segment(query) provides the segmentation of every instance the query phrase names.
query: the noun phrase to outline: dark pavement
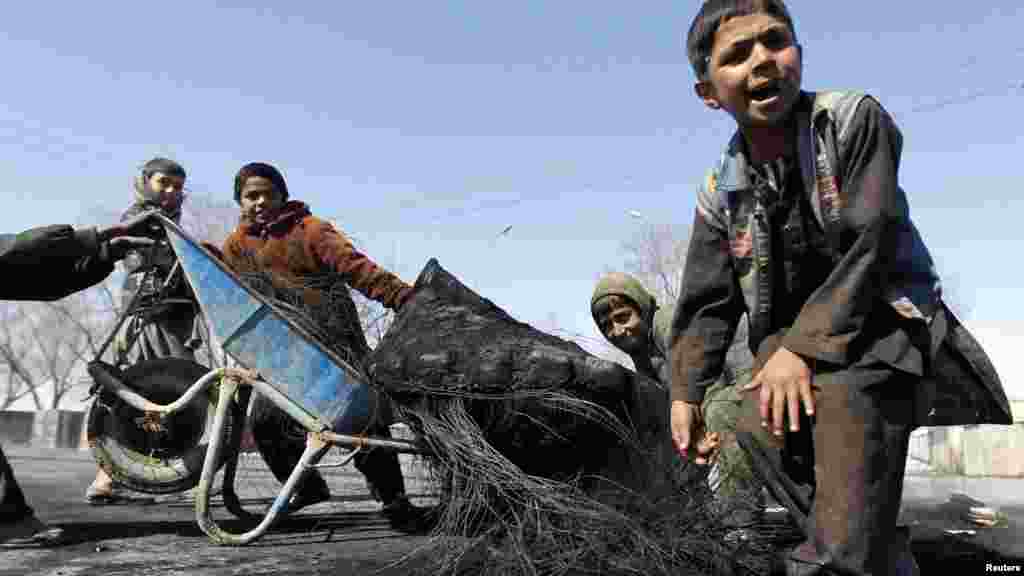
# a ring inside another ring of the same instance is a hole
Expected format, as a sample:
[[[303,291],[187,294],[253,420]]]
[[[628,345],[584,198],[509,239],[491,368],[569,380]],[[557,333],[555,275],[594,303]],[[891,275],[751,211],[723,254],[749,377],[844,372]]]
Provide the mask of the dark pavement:
[[[133,576],[302,574],[405,574],[407,569],[393,564],[425,542],[427,538],[396,533],[377,512],[379,504],[371,500],[361,476],[350,467],[323,471],[334,494],[331,501],[306,508],[276,525],[261,539],[245,547],[215,546],[197,526],[191,493],[158,496],[133,493],[131,503],[108,506],[92,506],[84,501],[84,493],[95,474],[96,468],[88,451],[38,449],[7,445],[3,446],[27,498],[41,520],[64,529],[70,543],[60,548],[36,550],[0,550],[0,575],[36,576],[113,575]],[[274,500],[279,486],[256,455],[248,455],[240,466],[238,487],[245,508],[257,512]],[[238,533],[253,527],[229,515],[216,495],[210,500],[221,526]],[[424,498],[415,473],[407,473],[408,490],[415,504],[430,504],[430,498]],[[324,461],[339,459],[328,454]]]
[[[0,574],[35,576],[116,575],[198,575],[202,576],[284,574],[406,574],[409,568],[395,563],[427,542],[426,538],[395,533],[376,512],[380,506],[369,498],[361,476],[350,467],[324,471],[334,495],[332,501],[313,506],[276,525],[263,539],[244,547],[214,546],[197,526],[189,493],[160,496],[133,494],[139,498],[126,505],[95,507],[84,502],[84,492],[96,471],[90,454],[85,451],[40,449],[8,445],[4,446],[17,476],[38,516],[47,522],[65,528],[70,544],[50,550],[0,550]],[[901,520],[911,527],[914,552],[925,576],[950,569],[962,575],[988,573],[986,563],[1024,571],[1024,479],[927,478],[916,476],[908,477]],[[248,509],[255,511],[270,503],[279,487],[256,456],[245,456],[240,469],[239,491]],[[1010,518],[1007,526],[987,528],[971,525],[964,517],[968,505],[950,501],[950,494],[964,493],[997,507]],[[432,503],[421,472],[403,455],[410,494],[419,505]],[[227,514],[216,496],[212,502],[224,526],[239,531],[249,526]]]

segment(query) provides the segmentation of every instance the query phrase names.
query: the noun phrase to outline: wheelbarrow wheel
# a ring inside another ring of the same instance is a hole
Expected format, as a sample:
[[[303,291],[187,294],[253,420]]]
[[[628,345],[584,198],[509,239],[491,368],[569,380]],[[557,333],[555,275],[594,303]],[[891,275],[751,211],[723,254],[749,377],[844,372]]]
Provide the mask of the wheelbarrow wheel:
[[[142,427],[145,420],[143,412],[125,403],[110,391],[102,390],[91,406],[87,418],[87,437],[92,452],[98,463],[115,481],[132,490],[154,494],[164,494],[184,491],[198,485],[211,432],[207,424],[207,415],[217,404],[218,388],[213,385],[182,410],[162,420],[160,430],[148,431]],[[193,384],[208,373],[209,369],[193,361],[177,358],[155,358],[141,361],[122,371],[109,367],[126,386],[154,403],[169,404],[181,397]],[[234,438],[233,427],[242,420],[234,406],[230,409],[223,434],[226,440]],[[237,451],[237,447],[226,441],[217,465],[218,469]]]

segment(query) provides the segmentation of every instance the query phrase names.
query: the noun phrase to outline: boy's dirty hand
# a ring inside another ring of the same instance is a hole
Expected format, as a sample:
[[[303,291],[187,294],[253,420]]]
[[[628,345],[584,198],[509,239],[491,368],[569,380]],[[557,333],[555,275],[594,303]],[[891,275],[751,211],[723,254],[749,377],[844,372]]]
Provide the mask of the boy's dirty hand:
[[[149,210],[124,221],[102,228],[98,229],[98,235],[100,242],[122,237],[137,237],[158,238],[163,236],[163,227],[152,217],[160,212],[157,210]]]
[[[699,405],[681,401],[673,401],[671,405],[671,428],[674,444],[683,458],[693,458],[698,465],[706,465],[719,444],[718,434],[713,433],[707,434],[704,429],[704,425]]]
[[[120,236],[110,240],[108,243],[109,256],[114,261],[119,261],[125,258],[129,252],[142,249],[147,248],[153,245],[155,241],[149,238],[139,237]]]
[[[800,356],[782,347],[773,354],[763,368],[743,389],[747,391],[760,388],[760,417],[765,428],[771,426],[775,435],[779,437],[783,435],[783,417],[788,416],[791,431],[795,432],[799,430],[799,407],[802,402],[807,416],[814,415],[815,403],[810,369]]]
[[[223,252],[219,247],[207,241],[200,241],[201,248],[202,247],[209,251],[217,258],[222,261],[224,260]]]

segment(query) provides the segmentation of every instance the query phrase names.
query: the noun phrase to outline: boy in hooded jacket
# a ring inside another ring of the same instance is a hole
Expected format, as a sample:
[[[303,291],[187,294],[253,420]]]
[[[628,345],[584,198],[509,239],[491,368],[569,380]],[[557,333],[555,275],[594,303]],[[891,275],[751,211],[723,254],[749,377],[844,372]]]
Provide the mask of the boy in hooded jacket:
[[[317,318],[337,341],[332,343],[346,351],[352,365],[360,370],[369,350],[348,286],[391,309],[398,310],[413,288],[359,252],[345,235],[327,222],[312,215],[306,203],[290,199],[284,176],[272,165],[257,162],[242,166],[234,180],[234,197],[241,209],[240,224],[225,241],[220,252],[225,263],[243,277],[255,275],[270,279],[274,289],[300,294],[305,304],[322,308],[328,304],[332,312],[328,318]],[[355,466],[366,476],[372,492],[383,504],[382,512],[397,530],[420,531],[426,528],[424,511],[412,505],[407,497],[397,454],[390,451],[369,450],[358,454],[354,460]],[[264,458],[279,481],[285,482],[303,451],[304,435],[288,431],[288,418],[277,408],[256,398],[259,403],[252,433]],[[292,510],[329,499],[330,492],[323,478],[313,471],[290,503]],[[386,410],[370,434],[389,437],[390,411]]]

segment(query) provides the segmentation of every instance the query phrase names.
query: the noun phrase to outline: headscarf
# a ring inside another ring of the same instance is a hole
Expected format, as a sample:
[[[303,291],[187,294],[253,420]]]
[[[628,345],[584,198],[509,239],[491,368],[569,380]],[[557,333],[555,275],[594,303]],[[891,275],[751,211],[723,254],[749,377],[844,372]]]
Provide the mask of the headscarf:
[[[140,175],[136,177],[134,185],[136,197],[136,203],[142,206],[159,208],[165,215],[175,221],[179,221],[181,214],[181,208],[184,198],[184,193],[180,194],[178,204],[171,206],[166,206],[161,203],[160,193],[150,188],[149,179],[158,172],[171,176],[177,176],[183,179],[187,177],[185,170],[178,162],[162,157],[157,157],[150,160],[143,165]]]

